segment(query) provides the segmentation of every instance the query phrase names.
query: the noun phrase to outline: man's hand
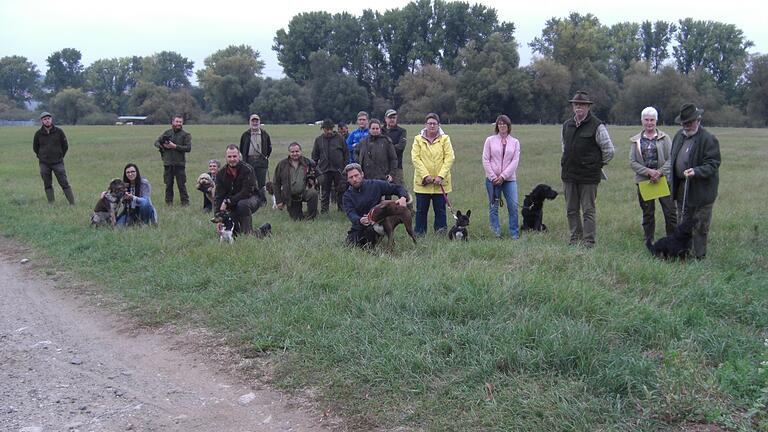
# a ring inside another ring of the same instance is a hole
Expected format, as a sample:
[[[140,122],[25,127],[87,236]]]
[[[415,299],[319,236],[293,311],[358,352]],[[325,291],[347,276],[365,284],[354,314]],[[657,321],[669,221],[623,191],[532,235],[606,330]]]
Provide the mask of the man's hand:
[[[443,178],[439,176],[435,176],[433,180],[433,183],[439,185],[443,185]]]
[[[278,203],[277,205],[277,209],[282,210],[285,208],[285,204],[283,203]]]
[[[163,144],[163,146],[167,149],[176,149],[177,147],[177,145],[171,141],[169,139],[169,141]]]
[[[220,207],[220,211],[225,211],[227,210],[228,202],[229,204],[229,199],[225,199]]]
[[[406,197],[400,197],[396,202],[399,206],[404,207],[408,206],[407,205],[407,202]]]
[[[393,179],[392,175],[387,175],[386,177],[387,181],[391,183],[392,181],[393,183]]]
[[[365,226],[371,225],[372,223],[368,218],[367,216],[364,216],[360,218],[360,223]]]
[[[683,172],[684,176],[688,178],[693,177],[695,176],[695,172],[693,168],[688,168]]]

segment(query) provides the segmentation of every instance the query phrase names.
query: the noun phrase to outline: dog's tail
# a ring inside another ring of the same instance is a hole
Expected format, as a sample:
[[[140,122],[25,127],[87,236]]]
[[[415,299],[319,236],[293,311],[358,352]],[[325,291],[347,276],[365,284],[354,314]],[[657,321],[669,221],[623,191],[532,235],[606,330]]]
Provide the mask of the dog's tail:
[[[646,238],[645,243],[646,246],[650,253],[655,256],[656,254],[655,247],[654,249],[652,241],[650,238]]]

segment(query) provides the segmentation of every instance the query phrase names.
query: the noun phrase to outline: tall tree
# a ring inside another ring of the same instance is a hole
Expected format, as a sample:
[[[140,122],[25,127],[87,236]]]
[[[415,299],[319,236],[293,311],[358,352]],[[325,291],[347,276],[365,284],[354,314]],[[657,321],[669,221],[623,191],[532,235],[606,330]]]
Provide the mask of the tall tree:
[[[439,114],[442,122],[449,123],[456,114],[456,91],[457,85],[455,77],[433,65],[427,65],[413,74],[406,74],[400,80],[395,91],[398,97],[405,102],[399,107],[398,116],[403,122],[412,122],[418,124],[422,123],[426,114],[432,112]]]
[[[537,58],[528,69],[532,77],[531,90],[532,107],[527,116],[527,120],[539,123],[555,124],[563,122],[567,108],[565,102],[570,98],[571,80],[571,74],[568,68],[548,58]]]
[[[617,82],[621,83],[623,80],[623,72],[628,69],[632,63],[640,60],[643,47],[639,37],[640,31],[640,25],[636,23],[628,22],[613,24],[608,31],[610,51],[610,66],[612,75]]]
[[[20,107],[32,100],[33,96],[39,89],[38,80],[40,76],[36,66],[25,57],[21,56],[7,56],[0,58],[0,91]]]
[[[176,89],[190,86],[189,78],[192,74],[194,63],[176,52],[168,51],[167,50],[142,58],[142,69],[141,80],[157,85],[166,87],[172,89]]]
[[[164,86],[157,85],[146,82],[141,82],[132,92],[128,105],[133,113],[147,116],[147,123],[152,124],[167,124],[174,115],[182,115],[185,121],[199,119],[201,111],[196,101],[188,89],[182,89],[173,91]]]
[[[249,111],[249,106],[261,89],[262,81],[260,76],[264,67],[264,63],[260,58],[259,52],[246,45],[230,46],[216,52],[204,60],[206,68],[197,71],[198,80],[205,93],[205,97],[214,109],[220,112],[230,114],[237,113],[245,115]]]
[[[457,96],[458,119],[465,121],[487,121],[502,113],[509,115],[513,120],[520,121],[530,108],[530,82],[523,70],[519,68],[519,55],[515,41],[505,41],[504,35],[497,33],[490,35],[479,51],[476,46],[479,42],[473,41],[460,53],[459,60],[464,66],[458,76]]]
[[[623,92],[612,107],[608,119],[614,123],[638,125],[639,128],[641,111],[644,107],[651,106],[656,108],[659,114],[658,125],[675,125],[674,120],[678,113],[681,105],[686,102],[701,100],[691,79],[676,72],[673,67],[662,67],[658,73],[652,73],[648,64],[642,62],[635,65],[630,73],[626,75]]]
[[[663,21],[650,22],[646,20],[641,25],[640,33],[643,46],[642,52],[644,60],[649,63],[654,73],[658,72],[663,63],[669,56],[668,48],[677,29],[676,24]]]
[[[85,83],[84,67],[81,62],[82,55],[77,49],[71,48],[65,48],[51,54],[47,59],[48,70],[46,72],[44,83],[53,93],[57,93],[63,89],[68,87],[75,88],[81,88]]]
[[[768,126],[768,55],[753,55],[749,60],[746,76],[747,98],[747,113],[753,125],[761,127]]]
[[[92,91],[97,105],[104,111],[119,114],[123,112],[126,107],[129,95],[129,91],[137,85],[137,78],[141,72],[141,57],[128,57],[97,60],[86,69],[86,89]]]
[[[308,82],[316,118],[330,118],[334,120],[351,119],[359,110],[370,108],[370,100],[366,89],[358,84],[355,78],[344,75],[341,71],[341,60],[336,56],[331,56],[328,52],[320,51],[311,54],[310,59],[312,79]]]
[[[312,107],[308,102],[311,98],[306,89],[298,85],[294,80],[287,78],[276,80],[268,77],[264,83],[264,88],[254,100],[250,107],[251,112],[257,112],[266,121],[277,123],[305,123],[314,120]]]
[[[80,89],[66,88],[55,94],[49,103],[51,111],[56,113],[56,118],[57,122],[65,124],[77,124],[82,118],[91,113],[99,111],[92,97],[88,95]]]
[[[574,12],[564,19],[553,17],[547,21],[540,37],[536,37],[529,45],[534,51],[546,57],[552,58],[559,63],[571,68],[587,60],[600,70],[606,70],[609,57],[609,40],[607,28],[600,23],[597,17],[591,14],[583,15]]]
[[[326,12],[305,12],[294,16],[288,24],[288,30],[281,29],[277,31],[272,49],[276,51],[278,60],[286,75],[299,83],[303,83],[310,78],[309,57],[311,53],[323,49],[334,52],[328,44],[331,40],[331,36],[334,32],[335,24],[332,15]],[[353,45],[346,44],[344,49],[355,49]]]

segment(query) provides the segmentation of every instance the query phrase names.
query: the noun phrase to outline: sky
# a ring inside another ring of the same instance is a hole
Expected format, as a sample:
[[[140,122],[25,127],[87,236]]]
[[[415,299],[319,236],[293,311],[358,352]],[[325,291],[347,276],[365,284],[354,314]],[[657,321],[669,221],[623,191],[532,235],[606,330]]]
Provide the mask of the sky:
[[[214,2],[189,2],[158,0],[137,0],[118,2],[106,0],[31,1],[27,0],[0,0],[0,56],[20,55],[35,63],[42,74],[47,70],[46,59],[51,53],[66,48],[76,48],[83,54],[82,63],[86,66],[99,59],[138,55],[144,56],[163,51],[174,51],[193,61],[196,70],[204,67],[203,60],[213,52],[231,45],[248,44],[258,51],[266,64],[263,72],[267,76],[278,78],[284,75],[272,47],[276,31],[287,27],[291,18],[301,12],[324,10],[332,14],[345,11],[358,16],[367,8],[383,10],[404,7],[410,0],[391,0],[368,3],[348,0],[298,1],[287,0],[279,3],[265,1],[221,0]],[[547,20],[553,17],[565,18],[572,12],[593,13],[604,26],[626,21],[635,22],[664,20],[674,22],[687,17],[702,20],[712,20],[736,25],[755,45],[749,51],[753,53],[768,53],[768,28],[765,24],[765,11],[758,7],[759,2],[739,0],[724,2],[705,1],[693,2],[674,2],[658,0],[621,1],[561,0],[522,1],[468,0],[470,4],[481,3],[497,10],[500,21],[514,22],[516,28],[515,36],[520,46],[521,65],[530,64],[533,55],[527,44],[540,34]]]

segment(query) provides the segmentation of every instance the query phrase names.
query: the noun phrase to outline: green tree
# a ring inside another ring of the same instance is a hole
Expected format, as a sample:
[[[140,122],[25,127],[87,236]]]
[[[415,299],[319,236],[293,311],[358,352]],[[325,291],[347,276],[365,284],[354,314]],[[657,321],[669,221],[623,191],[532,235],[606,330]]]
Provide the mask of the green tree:
[[[189,78],[192,74],[194,63],[176,52],[168,51],[167,50],[142,58],[142,71],[140,79],[147,82],[172,89],[176,89],[190,86]]]
[[[552,59],[572,69],[587,60],[600,70],[605,70],[608,65],[610,41],[607,28],[600,23],[597,17],[591,14],[583,15],[576,13],[571,13],[568,18],[562,19],[553,17],[547,21],[541,37],[536,37],[529,45],[533,51]]]
[[[233,46],[218,51],[208,57],[204,61],[206,68],[197,71],[198,80],[205,93],[205,99],[215,111],[228,114],[247,114],[249,105],[260,92],[263,80],[260,76],[265,63],[260,59],[260,53],[247,45]]]
[[[281,29],[277,31],[272,49],[276,51],[278,60],[286,75],[299,83],[303,83],[310,79],[309,57],[312,53],[324,49],[330,52],[335,52],[328,46],[336,27],[334,17],[326,12],[305,12],[295,16],[289,21],[288,30]],[[341,45],[346,49],[356,48],[345,42]],[[336,34],[336,40],[342,39]],[[337,32],[344,31],[340,27]]]
[[[628,69],[632,63],[640,60],[643,48],[640,36],[640,25],[636,23],[626,22],[615,24],[609,28],[608,32],[610,51],[610,67],[612,75],[617,82],[621,83],[623,80],[623,72]]]
[[[505,41],[505,36],[494,32],[478,51],[479,42],[473,41],[460,53],[459,60],[464,66],[458,76],[457,97],[457,119],[461,121],[486,121],[493,119],[502,112],[519,121],[530,109],[530,81],[524,71],[519,68],[519,56],[515,40]]]
[[[0,91],[6,96],[20,107],[32,100],[33,96],[39,89],[38,80],[40,76],[36,66],[25,57],[21,56],[8,56],[0,58]]]
[[[250,106],[251,112],[258,112],[263,121],[274,123],[303,123],[314,121],[313,114],[314,110],[311,105],[311,97],[308,90],[302,87],[290,78],[275,80],[271,78],[267,78],[261,91]]]
[[[57,122],[65,124],[77,124],[81,119],[89,114],[96,112],[98,109],[93,98],[80,89],[70,88],[64,88],[53,96],[49,103],[51,111],[55,113]]]
[[[601,119],[607,119],[610,110],[619,94],[619,88],[618,84],[602,72],[590,62],[586,61],[580,64],[578,68],[572,70],[572,79],[571,96],[578,90],[584,90],[588,92],[591,98],[595,103],[592,107],[592,112]]]
[[[640,34],[643,46],[642,51],[643,58],[651,67],[654,73],[657,73],[662,64],[669,56],[668,48],[677,29],[676,24],[663,21],[650,22],[646,20],[641,25]]]
[[[747,112],[752,124],[755,126],[763,127],[768,126],[768,55],[754,55],[749,58],[746,76],[746,91]]]
[[[141,72],[141,57],[128,57],[97,60],[86,69],[86,88],[93,93],[97,106],[104,111],[118,114],[124,112],[129,96],[129,92],[137,85],[137,79]]]
[[[57,93],[63,89],[68,87],[73,88],[81,88],[84,84],[85,80],[84,67],[81,62],[82,55],[77,49],[71,48],[66,48],[52,53],[47,59],[48,70],[46,72],[44,83],[53,93]]]
[[[399,98],[405,102],[398,108],[398,116],[402,122],[422,123],[426,114],[430,112],[435,112],[441,116],[441,121],[445,123],[452,121],[456,114],[457,84],[455,77],[433,65],[427,65],[413,74],[406,74],[400,80],[395,91]]]
[[[528,69],[531,80],[531,93],[532,107],[527,116],[527,120],[538,123],[555,124],[562,122],[568,109],[566,101],[572,96],[570,92],[571,86],[571,74],[568,68],[548,58],[537,58]]]
[[[327,118],[338,120],[353,118],[357,112],[370,107],[370,100],[366,89],[358,84],[354,78],[344,75],[341,71],[341,60],[336,56],[331,56],[328,52],[321,51],[310,54],[311,74],[313,78],[308,82],[316,119]]]
[[[667,66],[662,68],[658,73],[652,73],[649,65],[643,61],[635,64],[625,78],[624,88],[616,102],[612,107],[608,119],[615,123],[636,125],[640,126],[640,114],[643,108],[649,106],[655,107],[659,114],[658,125],[668,125],[676,127],[674,120],[679,113],[680,106],[686,102],[696,101],[700,99],[697,91],[691,78],[681,75],[672,67]]]
[[[190,89],[181,89],[173,91],[166,87],[145,82],[141,82],[132,92],[128,105],[133,113],[147,116],[147,123],[152,124],[167,124],[174,115],[182,115],[186,122],[189,120],[193,121],[200,118],[201,112],[196,100],[191,94]]]

